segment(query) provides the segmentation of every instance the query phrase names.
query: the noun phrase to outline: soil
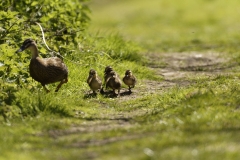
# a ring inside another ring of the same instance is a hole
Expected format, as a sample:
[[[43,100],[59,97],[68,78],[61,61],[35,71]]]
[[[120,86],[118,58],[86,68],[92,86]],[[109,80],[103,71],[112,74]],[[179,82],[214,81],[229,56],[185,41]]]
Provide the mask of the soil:
[[[135,98],[141,95],[145,95],[151,93],[161,92],[174,86],[185,86],[190,85],[194,81],[190,81],[191,77],[202,76],[200,77],[206,76],[211,77],[228,73],[231,67],[227,63],[230,59],[223,57],[217,53],[205,53],[191,52],[189,53],[179,53],[157,54],[152,54],[148,55],[149,62],[149,68],[155,72],[155,74],[163,78],[163,80],[159,81],[145,80],[141,82],[139,86],[132,90],[134,92],[129,95],[121,97],[121,100],[125,100]],[[123,93],[127,93],[127,90],[124,90]]]

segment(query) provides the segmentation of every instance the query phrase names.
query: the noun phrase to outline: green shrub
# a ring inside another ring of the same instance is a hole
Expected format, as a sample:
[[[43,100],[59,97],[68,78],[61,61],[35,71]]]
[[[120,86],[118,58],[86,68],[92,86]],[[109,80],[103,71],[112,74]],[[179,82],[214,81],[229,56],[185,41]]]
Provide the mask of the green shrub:
[[[42,42],[42,34],[40,28],[35,22],[37,22],[41,24],[43,28],[48,45],[54,50],[59,51],[60,49],[65,51],[75,49],[78,44],[78,42],[82,37],[84,29],[88,26],[89,18],[88,16],[89,12],[88,6],[83,3],[87,0],[71,0],[67,1],[51,0],[46,0],[34,1],[30,0],[22,1],[2,0],[0,3],[0,72],[0,79],[1,83],[0,88],[1,92],[0,97],[0,106],[2,107],[10,104],[14,98],[14,94],[19,88],[26,87],[30,88],[37,87],[33,84],[29,87],[29,82],[31,79],[28,73],[29,56],[27,53],[15,54],[15,52],[26,38],[31,38],[39,41],[38,45],[40,52],[46,53],[45,45]],[[64,52],[68,54],[72,52]]]

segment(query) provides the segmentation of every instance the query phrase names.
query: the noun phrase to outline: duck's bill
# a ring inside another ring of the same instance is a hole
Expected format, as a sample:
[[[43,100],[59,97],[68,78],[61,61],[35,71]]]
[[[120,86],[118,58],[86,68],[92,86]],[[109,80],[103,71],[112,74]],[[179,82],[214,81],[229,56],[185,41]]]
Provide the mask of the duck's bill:
[[[16,53],[24,51],[25,48],[23,46],[18,50],[17,49]]]

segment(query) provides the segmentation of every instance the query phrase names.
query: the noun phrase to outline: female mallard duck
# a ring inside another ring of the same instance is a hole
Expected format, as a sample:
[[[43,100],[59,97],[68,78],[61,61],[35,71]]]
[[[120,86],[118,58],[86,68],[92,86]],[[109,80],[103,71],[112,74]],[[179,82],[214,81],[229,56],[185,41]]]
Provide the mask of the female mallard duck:
[[[54,83],[60,81],[60,83],[57,87],[55,91],[56,92],[57,92],[63,83],[67,83],[68,81],[68,71],[67,67],[60,58],[56,57],[44,58],[40,58],[39,55],[38,49],[36,44],[35,41],[34,41],[30,39],[26,39],[20,49],[17,51],[15,52],[21,52],[25,50],[26,49],[30,50],[32,52],[32,56],[29,67],[30,72],[30,76],[35,80],[41,83],[41,84],[46,91],[49,92],[45,85],[47,84]]]
[[[102,83],[101,79],[98,75],[96,71],[93,69],[92,68],[89,72],[89,76],[88,77],[87,82],[89,86],[93,92],[93,94],[96,94],[96,91],[100,89],[102,89]]]
[[[125,75],[123,79],[123,82],[129,87],[129,91],[131,94],[131,88],[134,88],[137,80],[136,81],[136,77],[133,75],[131,70],[126,70]]]
[[[107,79],[106,84],[106,88],[111,87],[109,88],[113,89],[113,93],[116,94],[115,91],[116,88],[118,90],[118,94],[117,94],[119,98],[120,94],[121,85],[121,81],[120,79],[115,71],[112,71],[108,74],[111,76]]]

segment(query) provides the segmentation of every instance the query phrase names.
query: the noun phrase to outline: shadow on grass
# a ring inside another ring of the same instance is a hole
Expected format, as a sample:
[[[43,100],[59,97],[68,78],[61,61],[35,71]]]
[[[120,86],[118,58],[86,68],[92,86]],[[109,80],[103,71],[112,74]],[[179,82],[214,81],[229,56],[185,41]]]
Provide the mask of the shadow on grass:
[[[84,99],[97,98],[98,94],[100,94],[104,96],[106,98],[118,98],[118,94],[114,93],[115,92],[108,90],[110,91],[106,91],[99,93],[88,93],[84,95]],[[123,90],[125,91],[121,92],[120,93],[120,97],[127,96],[131,95],[133,93],[130,91]]]
[[[125,118],[127,117],[119,117],[107,118],[103,117],[105,118],[95,117],[88,117],[84,118],[78,118],[81,119],[89,121],[105,121],[103,120],[109,121],[107,120],[112,121],[119,121],[128,122],[132,120],[132,118],[131,117]]]
[[[97,93],[88,93],[84,95],[84,99],[97,98],[98,93],[97,95]]]

